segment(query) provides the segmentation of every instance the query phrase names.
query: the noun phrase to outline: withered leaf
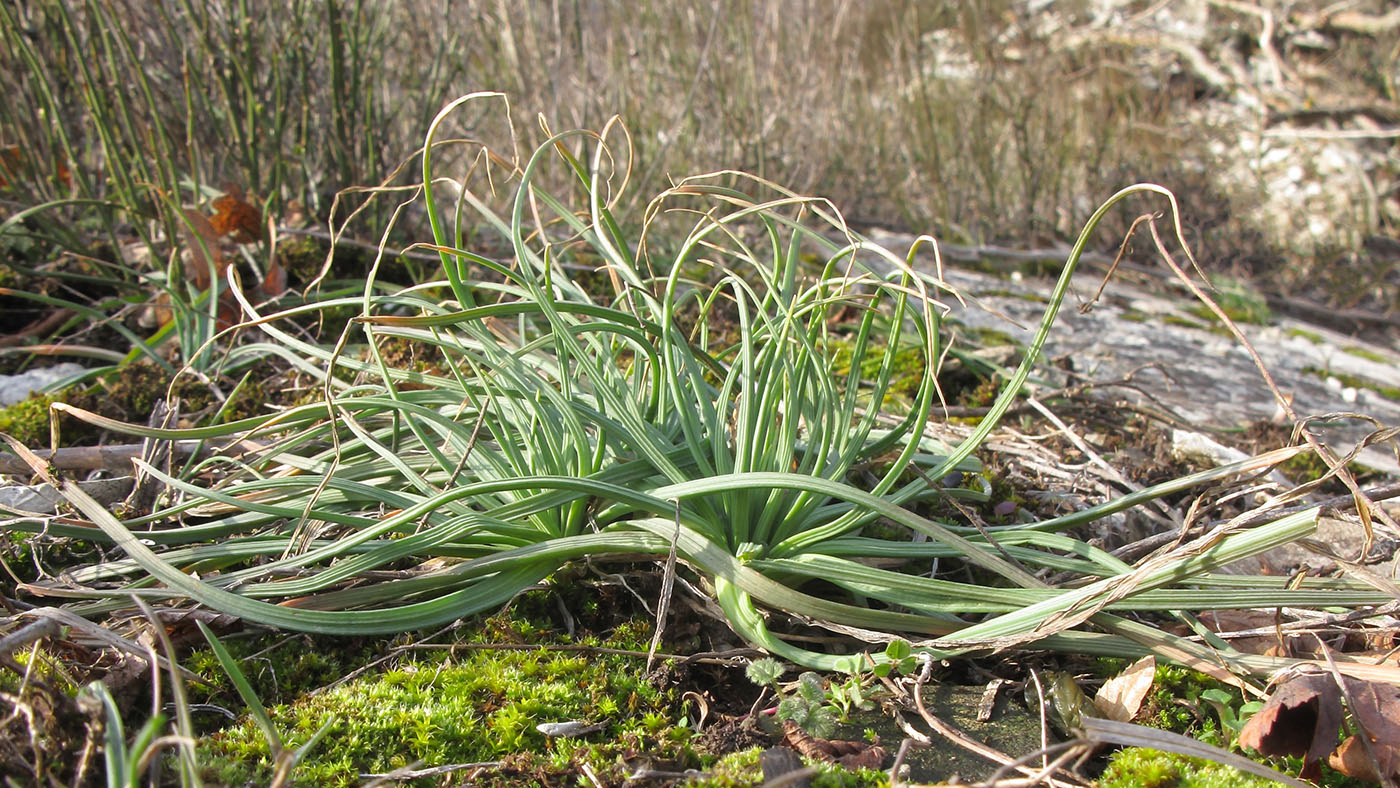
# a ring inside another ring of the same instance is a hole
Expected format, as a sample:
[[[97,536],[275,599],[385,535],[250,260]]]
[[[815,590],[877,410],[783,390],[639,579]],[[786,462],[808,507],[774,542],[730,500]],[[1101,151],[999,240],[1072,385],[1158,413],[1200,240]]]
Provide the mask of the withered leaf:
[[[227,265],[222,249],[219,244],[220,234],[207,217],[197,211],[186,209],[183,212],[186,222],[181,225],[188,253],[185,272],[186,279],[202,290],[209,287],[213,276],[221,276]]]
[[[844,768],[851,770],[865,769],[874,770],[881,770],[889,754],[882,747],[875,745],[866,745],[864,749],[838,757],[837,762]]]
[[[1320,761],[1336,747],[1343,716],[1340,691],[1330,674],[1308,674],[1299,676],[1281,685],[1258,712],[1242,727],[1239,738],[1240,744],[1268,756],[1287,755],[1302,757],[1304,761],[1303,777],[1308,778],[1318,774]]]
[[[782,726],[784,736],[783,743],[810,759],[831,762],[835,761],[848,769],[880,769],[888,753],[881,747],[870,742],[827,739],[813,737],[790,720],[785,720]]]
[[[1390,684],[1347,678],[1346,685],[1352,706],[1351,710],[1353,717],[1370,737],[1371,749],[1381,773],[1389,777],[1400,776],[1400,688]],[[1354,745],[1365,755],[1363,743],[1358,740]],[[1368,770],[1372,766],[1366,757]]]
[[[1155,658],[1150,655],[1138,660],[1118,675],[1106,681],[1094,697],[1094,705],[1109,719],[1121,722],[1131,722],[1136,715],[1152,687],[1155,676]]]
[[[287,287],[287,274],[285,269],[278,260],[274,259],[269,266],[259,289],[262,294],[270,298],[280,295]]]
[[[210,218],[211,224],[218,233],[231,237],[236,243],[251,243],[257,241],[262,235],[263,230],[261,213],[257,208],[247,202],[240,188],[228,186],[224,195],[214,200],[212,204],[215,212]]]
[[[1352,735],[1346,739],[1329,758],[1328,762],[1331,767],[1345,775],[1357,779],[1372,782],[1380,782],[1375,766],[1358,735]]]

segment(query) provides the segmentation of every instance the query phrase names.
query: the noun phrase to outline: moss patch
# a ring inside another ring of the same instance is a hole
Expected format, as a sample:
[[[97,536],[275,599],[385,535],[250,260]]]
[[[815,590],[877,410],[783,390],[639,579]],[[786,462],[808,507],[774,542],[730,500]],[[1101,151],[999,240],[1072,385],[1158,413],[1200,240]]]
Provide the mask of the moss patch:
[[[727,755],[717,761],[706,775],[682,783],[687,788],[758,788],[765,784],[760,765],[761,750],[756,747]],[[889,784],[887,775],[883,772],[868,770],[849,771],[834,764],[804,759],[804,764],[817,770],[811,775],[809,784],[813,788],[879,788]]]
[[[921,345],[909,344],[895,350],[889,387],[886,392],[882,408],[893,407],[906,412],[915,399],[927,373],[924,353]],[[854,351],[854,343],[842,340],[834,342],[830,357],[833,377],[841,381],[850,374]],[[861,362],[860,373],[862,380],[871,380],[878,375],[884,356],[877,348],[869,348]]]
[[[1175,315],[1164,315],[1161,319],[1164,324],[1172,326],[1176,326],[1190,328],[1200,330],[1209,330],[1208,327],[1190,319]]]
[[[1305,366],[1302,372],[1325,380],[1330,377],[1334,377],[1344,386],[1370,390],[1389,400],[1400,401],[1400,388],[1392,387],[1375,383],[1355,375],[1346,374],[1312,366]]]
[[[1260,325],[1267,325],[1272,322],[1273,316],[1264,298],[1241,283],[1226,281],[1214,281],[1217,291],[1213,294],[1215,302],[1232,322]],[[1187,309],[1193,314],[1212,323],[1218,322],[1218,318],[1211,309],[1203,304]]]
[[[685,711],[675,689],[658,688],[646,680],[644,657],[574,649],[582,647],[642,650],[650,627],[643,622],[621,624],[606,637],[580,633],[573,639],[551,631],[549,622],[529,617],[531,602],[507,616],[485,620],[465,641],[436,650],[407,650],[381,673],[282,703],[267,703],[288,748],[298,746],[328,723],[328,732],[293,775],[298,785],[359,786],[362,774],[384,773],[416,765],[493,762],[501,765],[477,777],[475,785],[553,783],[558,777],[578,774],[578,764],[585,763],[607,784],[618,784],[628,777],[628,762],[640,757],[662,758],[686,768],[702,765],[688,743],[688,730],[677,725]],[[200,742],[207,779],[220,784],[266,784],[274,771],[263,734],[247,719]],[[285,691],[289,685],[326,682],[342,676],[349,666],[322,656],[331,650],[301,642],[277,659],[284,672],[273,680]],[[543,723],[574,721],[602,725],[596,733],[576,739],[549,739],[535,727]],[[411,781],[412,785],[458,784],[462,775],[445,775]],[[208,670],[207,661],[192,659],[189,664]],[[249,674],[258,671],[257,661],[249,661]]]
[[[1039,304],[1048,304],[1050,300],[1046,297],[1038,294],[1026,292],[1021,292],[1003,289],[995,289],[991,290],[978,292],[974,294],[977,298],[991,298],[995,297],[1016,299]]]
[[[58,395],[35,393],[26,399],[0,410],[0,431],[10,435],[29,448],[47,447],[50,442],[50,428],[49,405],[59,399]]]
[[[1172,665],[1159,665],[1155,672],[1153,689],[1139,718],[1151,726],[1193,737],[1217,746],[1228,744],[1219,724],[1208,703],[1201,700],[1203,693],[1217,689],[1238,696],[1240,691],[1196,671]]]
[[[1389,363],[1390,359],[1379,353],[1364,348],[1353,346],[1343,348],[1343,352],[1356,357],[1379,363]]]
[[[1251,788],[1277,785],[1274,781],[1242,772],[1232,767],[1197,758],[1142,748],[1128,748],[1116,753],[1098,784],[1099,788]]]
[[[85,387],[73,388],[54,394],[35,393],[30,398],[0,410],[0,431],[12,435],[30,448],[47,448],[50,443],[50,404],[60,401],[119,421],[146,424],[158,400],[171,395],[181,398],[181,415],[197,424],[206,424],[217,415],[220,422],[258,415],[272,398],[266,376],[249,375],[238,387],[225,386],[230,399],[219,402],[204,384],[187,374],[176,378],[172,389],[170,375],[153,364],[143,362],[125,366]],[[103,431],[75,417],[60,416],[60,446],[92,445],[97,442]]]

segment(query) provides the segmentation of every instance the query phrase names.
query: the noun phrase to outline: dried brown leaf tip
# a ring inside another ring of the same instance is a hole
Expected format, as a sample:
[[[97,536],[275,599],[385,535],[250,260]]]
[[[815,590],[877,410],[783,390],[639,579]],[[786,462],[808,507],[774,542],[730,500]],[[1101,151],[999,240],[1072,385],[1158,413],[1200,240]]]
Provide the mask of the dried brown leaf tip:
[[[213,207],[215,212],[210,218],[211,224],[218,233],[229,237],[237,243],[253,243],[262,237],[263,229],[261,211],[246,200],[242,189],[236,185],[226,185],[224,195],[214,200]]]
[[[1373,781],[1400,776],[1400,690],[1388,684],[1347,678],[1347,690],[1353,702],[1352,718],[1361,730],[1338,747],[1337,743],[1344,717],[1342,694],[1331,674],[1307,674],[1295,678],[1281,685],[1258,712],[1242,728],[1238,743],[1268,756],[1290,755],[1303,758],[1302,778],[1317,779],[1320,773],[1320,762],[1326,756],[1331,766],[1349,776]],[[1368,736],[1370,753],[1361,739],[1361,735]]]
[[[185,271],[186,279],[194,284],[200,290],[208,288],[213,277],[221,277],[228,264],[219,241],[220,234],[209,219],[195,210],[185,209],[183,213],[186,220],[181,229],[185,239],[188,256]]]
[[[1240,744],[1268,756],[1290,755],[1303,758],[1304,765],[1302,776],[1311,779],[1318,775],[1320,761],[1336,748],[1343,715],[1340,691],[1330,674],[1310,674],[1297,677],[1281,685],[1264,705],[1242,728],[1239,739]]]
[[[815,738],[790,720],[783,723],[783,743],[810,759],[838,763],[844,768],[852,770],[864,768],[877,770],[881,769],[888,753],[876,743]]]
[[[1347,679],[1347,688],[1352,704],[1353,718],[1361,730],[1343,742],[1329,763],[1338,770],[1349,776],[1377,781],[1383,776],[1387,779],[1400,779],[1400,688],[1388,684]],[[1370,754],[1360,738],[1363,734],[1369,737]]]

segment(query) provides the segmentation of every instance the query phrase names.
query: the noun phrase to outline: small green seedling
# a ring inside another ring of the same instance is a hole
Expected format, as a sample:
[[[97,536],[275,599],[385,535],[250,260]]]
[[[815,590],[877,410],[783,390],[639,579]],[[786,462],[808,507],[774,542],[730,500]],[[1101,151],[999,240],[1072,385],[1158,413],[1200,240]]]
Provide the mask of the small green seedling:
[[[877,677],[886,677],[892,673],[911,674],[918,666],[918,659],[913,655],[912,648],[908,642],[902,639],[895,639],[888,644],[885,650],[887,661],[876,664],[872,670]]]
[[[863,683],[859,675],[850,675],[844,682],[839,684],[831,682],[828,688],[828,693],[831,704],[840,709],[840,720],[844,722],[848,719],[851,710],[867,710],[874,707],[872,701],[865,697]]]
[[[1240,696],[1218,688],[1204,689],[1200,694],[1200,700],[1209,703],[1214,709],[1224,727],[1237,737],[1246,721],[1264,705],[1261,701],[1251,701],[1243,704]]]
[[[779,720],[792,722],[814,737],[829,738],[834,734],[837,722],[847,719],[851,710],[868,708],[871,704],[864,696],[859,676],[851,675],[842,683],[826,683],[818,674],[809,671],[800,674],[795,693],[785,694],[778,681],[784,671],[782,665],[771,657],[752,661],[746,668],[746,676],[755,684],[771,686],[779,698],[776,715]]]
[[[827,697],[821,678],[816,673],[808,671],[800,675],[796,693],[783,698],[778,704],[777,715],[780,720],[791,721],[814,737],[825,739],[834,735],[837,719],[835,707],[826,704]]]
[[[751,661],[746,668],[746,677],[753,683],[760,686],[768,686],[777,687],[777,681],[785,672],[782,664],[772,658],[767,657]]]

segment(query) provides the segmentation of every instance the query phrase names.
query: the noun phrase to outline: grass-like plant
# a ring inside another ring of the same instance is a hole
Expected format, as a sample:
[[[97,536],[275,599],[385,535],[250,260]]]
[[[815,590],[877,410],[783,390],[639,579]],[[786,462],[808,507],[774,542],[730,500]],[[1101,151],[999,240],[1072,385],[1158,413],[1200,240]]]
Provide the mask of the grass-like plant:
[[[256,461],[207,460],[175,476],[144,466],[176,492],[175,504],[123,522],[68,483],[64,494],[128,559],[72,572],[87,613],[110,611],[133,593],[149,599],[189,600],[263,624],[310,632],[363,634],[425,628],[497,606],[572,561],[592,557],[677,558],[705,578],[734,630],[749,642],[806,667],[854,671],[888,659],[879,641],[905,637],[936,657],[1028,644],[1122,657],[1149,652],[1208,671],[1265,672],[1283,660],[1240,654],[1202,629],[1205,646],[1119,615],[1126,611],[1167,611],[1192,623],[1191,611],[1228,607],[1379,605],[1386,596],[1347,581],[1311,581],[1291,589],[1279,578],[1216,575],[1217,567],[1306,535],[1316,524],[1312,510],[1247,529],[1223,527],[1164,556],[1133,567],[1063,532],[1168,493],[1277,463],[1287,451],[1173,481],[1055,520],[983,530],[928,518],[926,504],[946,498],[982,499],[981,490],[943,485],[953,471],[978,472],[974,453],[1021,390],[1040,354],[1087,239],[1108,210],[1129,194],[1155,194],[1176,210],[1172,194],[1152,184],[1126,188],[1095,212],[1070,254],[1038,332],[985,419],[962,444],[946,447],[925,433],[939,412],[940,280],[919,268],[915,249],[900,257],[851,233],[831,206],[734,172],[681,180],[630,223],[611,212],[619,185],[608,178],[613,161],[627,160],[606,132],[557,134],[519,165],[513,211],[501,217],[463,183],[455,211],[443,210],[433,163],[439,130],[462,104],[499,100],[494,94],[472,94],[445,106],[429,128],[423,151],[423,183],[445,280],[387,294],[368,282],[354,327],[364,339],[323,348],[289,332],[242,300],[246,315],[284,356],[323,375],[325,398],[280,413],[202,429],[165,430],[118,423],[59,404],[56,408],[113,429],[160,439],[262,438],[272,444]],[[759,607],[790,613],[875,641],[867,653],[814,652],[774,633]],[[898,347],[920,346],[927,373],[900,415],[883,415]],[[974,580],[956,581],[873,567],[869,558],[956,558]],[[465,213],[502,234],[513,254],[502,261],[459,246]],[[386,339],[432,346],[443,358],[434,370],[395,369],[379,350]],[[585,201],[578,209],[533,184],[551,159],[574,173]],[[679,218],[692,224],[663,258],[655,239],[658,223]],[[591,260],[603,285],[582,287],[569,273]],[[1041,579],[1045,568],[1074,573],[1078,579],[1054,588]],[[50,533],[95,536],[91,527],[44,522]],[[837,347],[850,358],[843,376],[832,375]]]

